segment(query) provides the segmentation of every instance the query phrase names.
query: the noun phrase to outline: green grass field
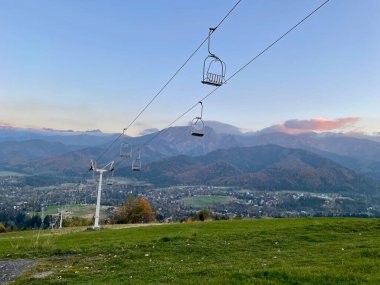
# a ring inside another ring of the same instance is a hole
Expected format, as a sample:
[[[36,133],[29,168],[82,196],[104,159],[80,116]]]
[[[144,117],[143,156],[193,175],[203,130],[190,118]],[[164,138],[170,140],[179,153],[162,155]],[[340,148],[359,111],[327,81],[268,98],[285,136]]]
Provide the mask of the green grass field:
[[[199,195],[197,196],[186,197],[179,200],[179,201],[184,203],[185,205],[194,207],[195,208],[203,209],[217,204],[221,205],[225,205],[237,199],[229,196],[211,195]]]
[[[69,204],[65,205],[61,205],[47,206],[45,210],[44,215],[48,215],[57,214],[58,210],[62,210],[68,212],[67,216],[75,217],[88,218],[92,218],[95,212],[95,205],[86,205],[72,204]],[[110,208],[110,206],[101,206],[100,211],[100,216],[103,218],[107,217],[107,215],[106,210]],[[41,212],[38,213],[41,215]]]
[[[31,231],[0,234],[0,260],[23,258],[29,258],[38,261],[34,267],[16,280],[15,284],[255,284],[380,284],[380,219],[368,219],[317,218],[319,219],[284,219],[240,220],[191,223],[93,231],[83,231],[83,228],[48,231]],[[32,276],[42,272],[51,272],[49,276],[38,279]]]

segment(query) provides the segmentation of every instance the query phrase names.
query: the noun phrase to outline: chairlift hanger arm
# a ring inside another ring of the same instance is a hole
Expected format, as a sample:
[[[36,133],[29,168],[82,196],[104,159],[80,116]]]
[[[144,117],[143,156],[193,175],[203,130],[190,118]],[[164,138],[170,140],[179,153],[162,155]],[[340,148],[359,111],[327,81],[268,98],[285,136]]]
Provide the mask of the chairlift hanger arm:
[[[137,158],[140,159],[141,157],[141,147],[138,147],[137,150],[137,154],[138,152]]]
[[[208,43],[208,52],[211,57],[216,57],[216,55],[211,52],[211,42],[210,44],[211,40],[210,41],[211,37],[211,36],[216,29],[217,28],[209,28]]]
[[[199,103],[201,106],[201,110],[200,119],[204,118],[203,117],[203,102],[201,101],[199,101]]]

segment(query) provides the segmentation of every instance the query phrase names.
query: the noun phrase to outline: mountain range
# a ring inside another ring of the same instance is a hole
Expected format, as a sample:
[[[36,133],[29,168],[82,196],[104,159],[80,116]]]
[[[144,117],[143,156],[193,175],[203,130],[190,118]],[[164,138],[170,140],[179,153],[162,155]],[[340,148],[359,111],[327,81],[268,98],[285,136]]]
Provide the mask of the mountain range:
[[[141,156],[144,171],[138,174],[133,174],[122,165],[129,165],[130,161],[123,162],[117,172],[126,175],[134,175],[138,178],[153,182],[158,185],[187,184],[208,184],[246,187],[271,190],[292,189],[323,192],[330,191],[369,191],[377,188],[377,182],[380,178],[380,143],[377,137],[361,136],[333,133],[314,133],[290,134],[279,132],[266,132],[242,133],[239,128],[217,122],[206,122],[205,135],[201,138],[191,136],[189,127],[174,127],[164,130],[156,138],[157,132],[150,133],[136,137],[126,137],[114,142],[119,134],[106,134],[99,132],[63,132],[44,130],[5,129],[0,128],[0,170],[10,170],[33,174],[63,174],[73,176],[78,176],[89,168],[90,160],[96,158],[109,148],[98,163],[119,160],[120,144],[123,139],[129,142],[136,157],[136,149],[143,145]]]
[[[269,144],[260,146],[233,148],[213,151],[203,156],[191,157],[183,155],[169,158],[148,164],[141,177],[157,185],[166,186],[175,184],[231,186],[237,186],[254,189],[271,191],[288,189],[303,191],[332,192],[371,192],[378,186],[376,181],[342,166],[333,161],[304,150],[286,148],[276,145]]]

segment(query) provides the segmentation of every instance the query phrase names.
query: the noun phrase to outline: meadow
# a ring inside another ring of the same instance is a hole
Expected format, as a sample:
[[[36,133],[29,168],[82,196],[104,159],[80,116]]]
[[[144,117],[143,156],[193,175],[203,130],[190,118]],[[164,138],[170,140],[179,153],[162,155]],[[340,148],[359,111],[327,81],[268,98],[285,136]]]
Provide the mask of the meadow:
[[[71,204],[68,204],[64,205],[59,205],[47,206],[45,209],[44,214],[47,215],[51,215],[56,214],[61,210],[67,213],[66,215],[68,216],[84,218],[92,218],[95,212],[95,205],[89,205]],[[107,217],[107,210],[111,207],[109,206],[101,206],[100,211],[100,215],[103,219],[103,217]],[[42,215],[42,213],[38,211],[38,214]]]
[[[16,232],[0,234],[0,260],[31,259],[35,261],[34,266],[17,279],[14,284],[316,284],[380,284],[380,219],[328,218],[304,219],[277,219],[239,220],[200,222],[139,227],[108,227],[98,231],[93,231],[80,228],[53,230]]]

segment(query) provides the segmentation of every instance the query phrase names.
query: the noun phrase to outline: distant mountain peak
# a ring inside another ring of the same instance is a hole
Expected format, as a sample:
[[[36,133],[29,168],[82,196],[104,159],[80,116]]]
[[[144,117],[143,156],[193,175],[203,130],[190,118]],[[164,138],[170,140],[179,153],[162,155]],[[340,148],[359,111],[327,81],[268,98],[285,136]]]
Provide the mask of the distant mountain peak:
[[[42,128],[43,131],[52,132],[56,132],[60,133],[63,132],[61,133],[70,132],[70,133],[74,132],[74,131],[70,129],[71,130],[61,130],[50,128]]]
[[[102,133],[100,134],[104,133],[99,129],[96,129],[92,130],[88,130],[84,132],[86,133]]]
[[[235,126],[229,124],[216,121],[205,121],[205,125],[213,129],[215,133],[220,134],[240,135],[242,134],[242,133],[241,129]]]
[[[139,135],[140,136],[148,135],[159,131],[159,129],[155,128],[148,128],[150,129],[146,129],[140,132]]]

